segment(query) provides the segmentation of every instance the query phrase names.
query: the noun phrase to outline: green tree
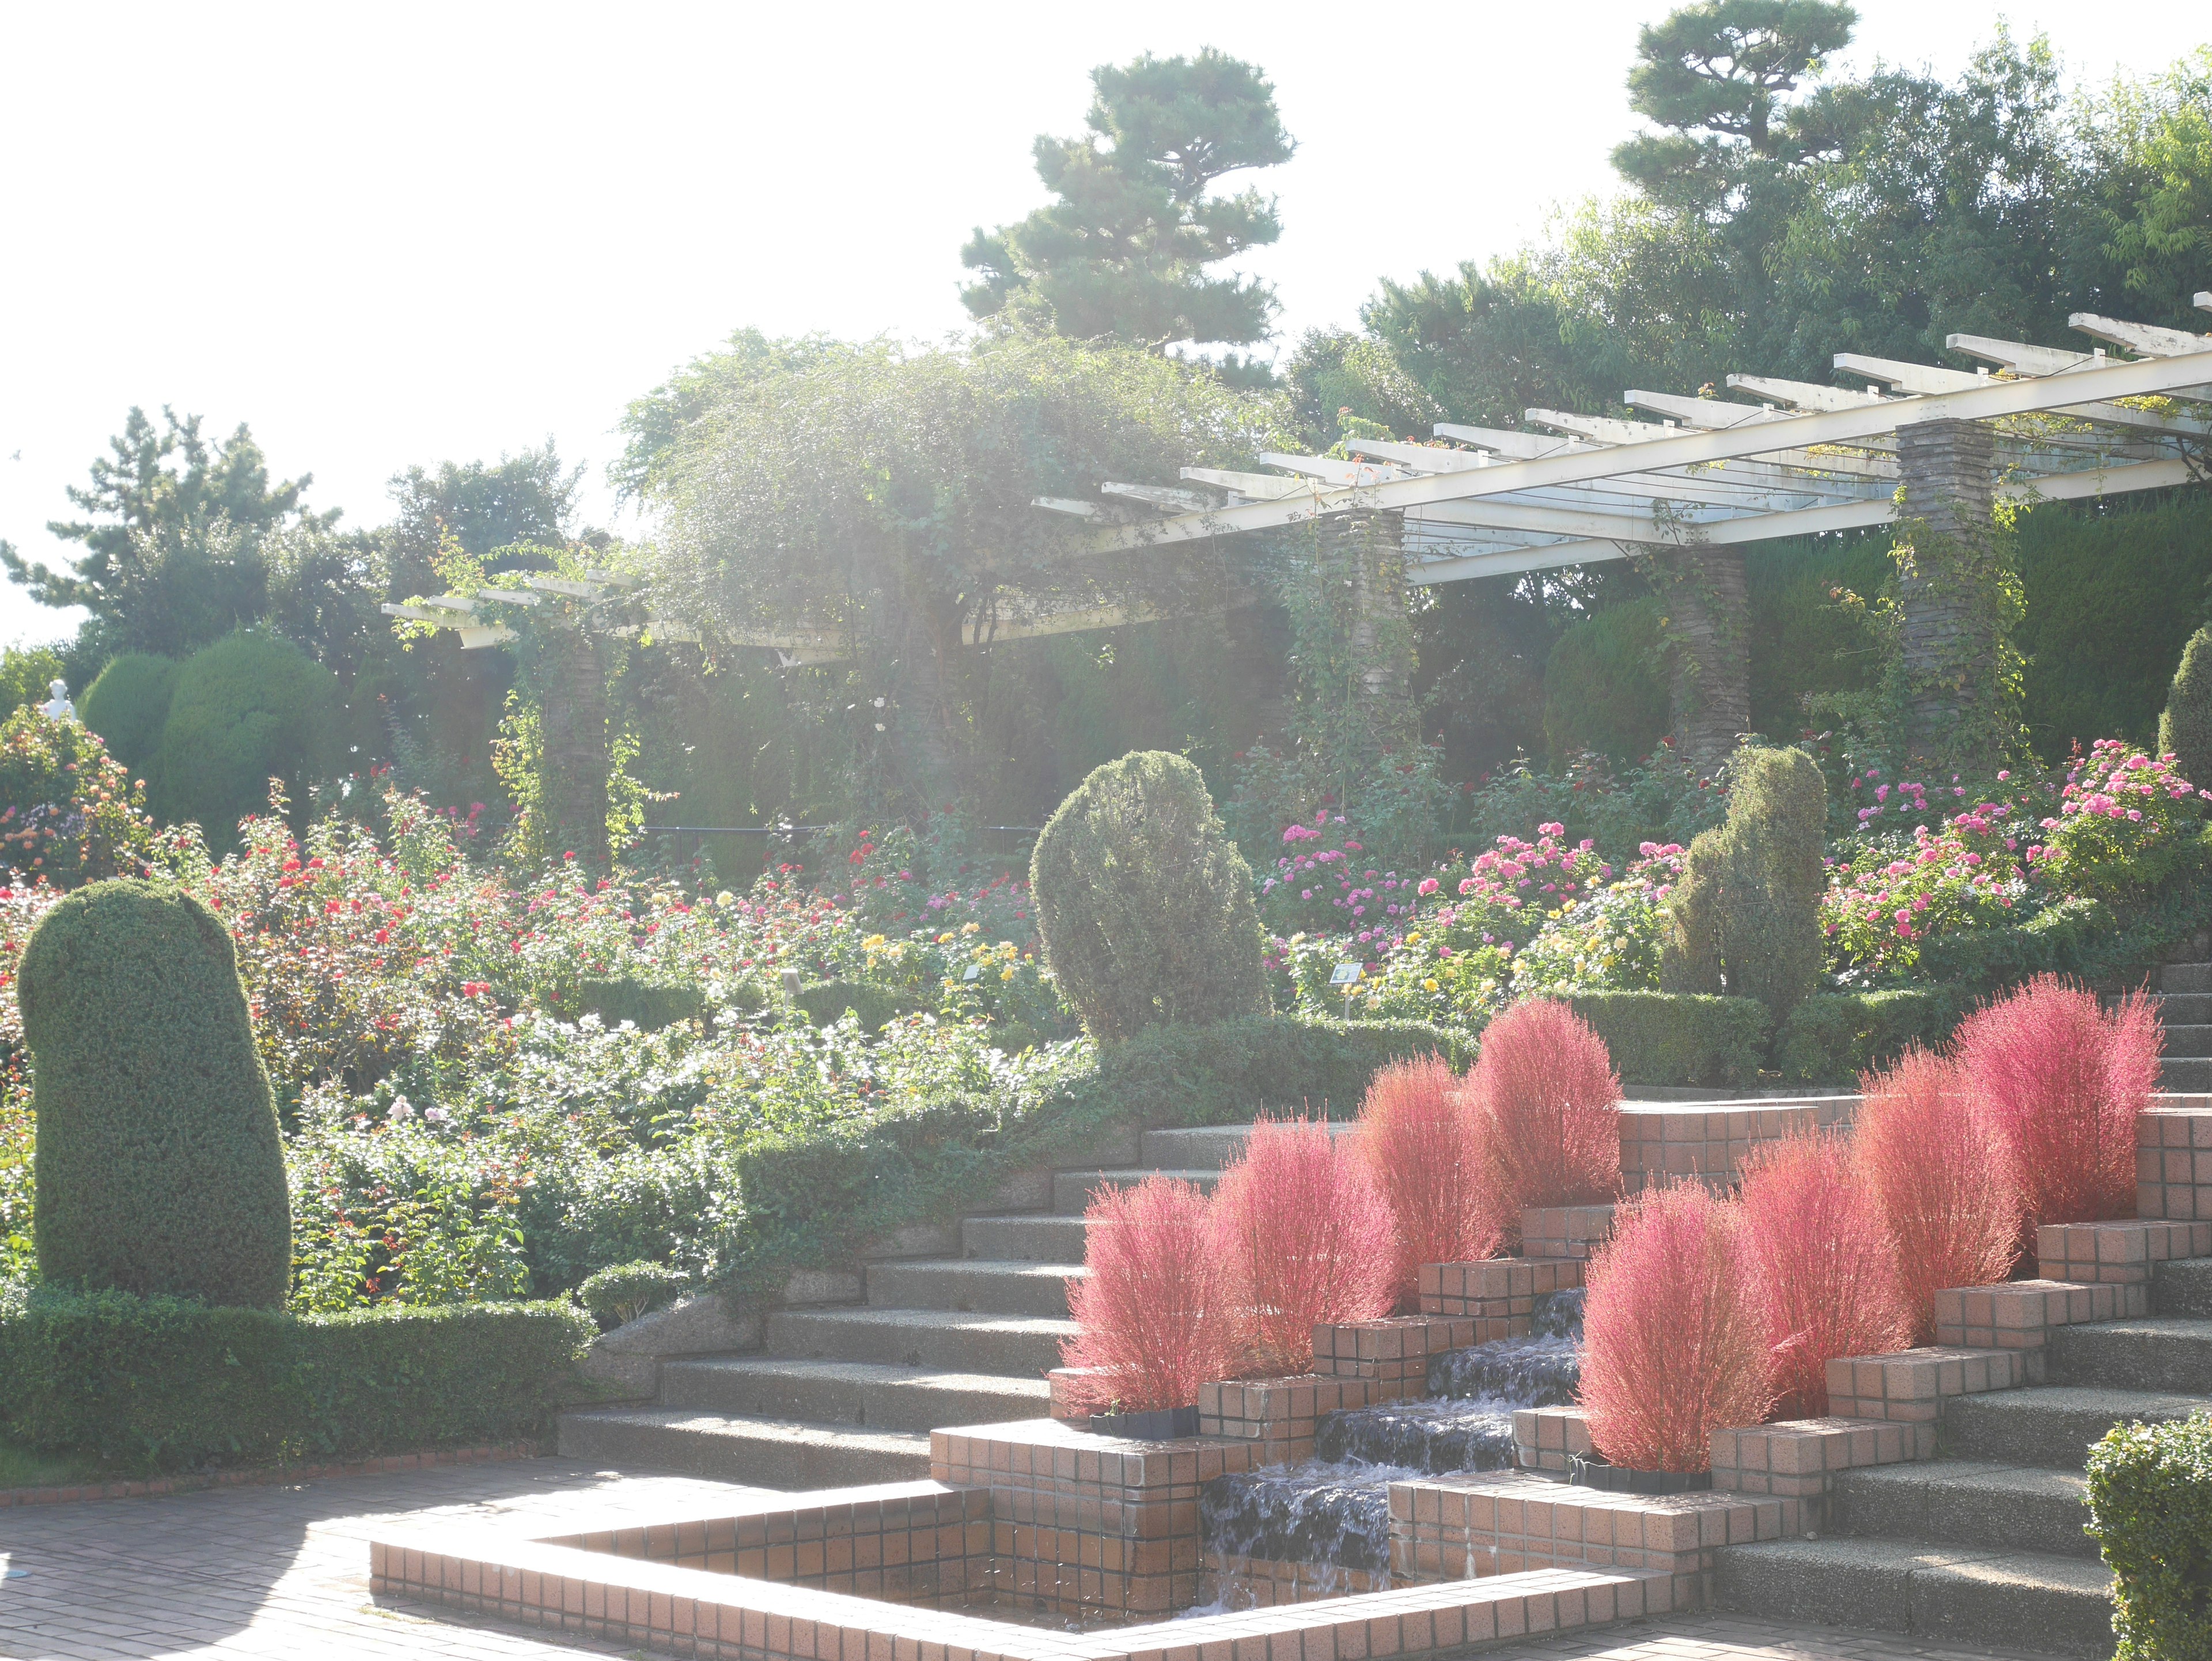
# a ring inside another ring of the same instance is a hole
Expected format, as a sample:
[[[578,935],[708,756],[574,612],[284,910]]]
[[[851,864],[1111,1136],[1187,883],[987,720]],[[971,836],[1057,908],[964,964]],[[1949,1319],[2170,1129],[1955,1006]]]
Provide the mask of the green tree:
[[[1160,347],[1176,341],[1247,344],[1267,337],[1277,307],[1272,287],[1251,277],[1208,275],[1207,268],[1276,240],[1281,231],[1273,201],[1252,188],[1231,196],[1208,193],[1223,175],[1286,161],[1295,147],[1280,124],[1272,86],[1255,67],[1208,47],[1192,58],[1143,56],[1127,65],[1093,70],[1094,97],[1081,137],[1039,137],[1034,148],[1038,176],[1058,199],[1017,224],[975,232],[962,257],[981,279],[962,290],[963,301],[977,319],[999,317],[1082,339],[1114,338]]]
[[[2212,788],[2212,628],[2199,629],[2188,642],[2172,680],[2168,702],[2159,721],[2156,745],[2160,754],[2172,754],[2183,776],[2201,788]]]
[[[48,525],[55,537],[82,545],[86,552],[64,573],[27,561],[11,546],[0,543],[0,565],[42,605],[87,608],[105,649],[179,654],[260,619],[266,599],[266,572],[260,545],[266,534],[291,523],[331,525],[338,514],[309,514],[301,502],[313,476],[272,483],[263,453],[243,423],[218,446],[202,436],[200,416],[179,417],[165,406],[160,429],[136,406],[106,456],[94,460],[88,485],[69,488],[70,499],[89,517]]]
[[[222,852],[234,843],[238,819],[267,802],[270,778],[282,779],[289,800],[304,810],[311,787],[337,771],[337,686],[331,674],[292,642],[265,634],[239,633],[208,647],[187,660],[178,672],[159,745],[157,810],[166,821],[198,821],[211,847]]]
[[[394,591],[407,593],[433,593],[442,580],[434,569],[441,538],[450,536],[466,554],[480,556],[499,548],[562,545],[572,533],[583,467],[564,468],[550,436],[540,446],[501,457],[497,464],[441,462],[434,470],[415,465],[392,478],[389,489],[397,509],[389,536]]]
[[[280,1307],[291,1275],[289,1196],[278,1125],[227,926],[196,898],[160,884],[117,879],[90,885],[64,899],[39,922],[23,952],[17,992],[33,1068],[37,1133],[34,1226],[42,1277],[62,1286],[203,1298],[217,1305]]]

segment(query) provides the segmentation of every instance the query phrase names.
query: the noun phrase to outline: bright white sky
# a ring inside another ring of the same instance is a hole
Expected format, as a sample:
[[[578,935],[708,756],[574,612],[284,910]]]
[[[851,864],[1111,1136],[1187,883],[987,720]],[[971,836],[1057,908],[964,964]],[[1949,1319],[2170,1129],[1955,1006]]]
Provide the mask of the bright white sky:
[[[1259,63],[1272,77],[1298,155],[1263,179],[1279,196],[1285,235],[1252,267],[1279,284],[1286,338],[1310,326],[1352,322],[1377,280],[1506,252],[1539,230],[1551,204],[1613,188],[1606,154],[1631,128],[1622,86],[1638,23],[1664,15],[1668,0],[1479,0],[1455,6],[972,0],[953,6],[700,4],[46,5],[9,0],[0,21],[0,538],[51,563],[72,552],[43,529],[133,403],[204,413],[212,433],[248,421],[281,475],[314,474],[309,501],[371,526],[389,518],[385,480],[410,463],[495,457],[552,435],[566,459],[589,463],[587,516],[611,521],[602,473],[624,403],[734,330],[934,338],[962,327],[957,249],[973,226],[1014,220],[1042,199],[1028,157],[1036,133],[1079,131],[1094,64],[1213,45]],[[2078,77],[2157,70],[2211,35],[2199,0],[2017,0],[2014,32],[2046,31]],[[1995,27],[1989,8],[1948,0],[1865,0],[1852,61],[1903,60],[1953,74]],[[0,641],[52,639],[75,624],[0,583]]]

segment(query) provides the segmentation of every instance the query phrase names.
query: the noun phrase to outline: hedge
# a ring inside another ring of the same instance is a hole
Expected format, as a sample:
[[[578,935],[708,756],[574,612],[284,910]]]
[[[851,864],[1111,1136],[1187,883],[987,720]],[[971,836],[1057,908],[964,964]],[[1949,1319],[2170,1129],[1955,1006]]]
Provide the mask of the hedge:
[[[2212,1420],[2201,1415],[2172,1423],[2118,1425],[2092,1447],[2087,1464],[2087,1533],[2100,1543],[2105,1562],[2115,1573],[2113,1629],[2119,1640],[2114,1661],[2203,1661],[2212,1655],[2212,1609],[2208,1609],[2204,1589],[2212,1556]]]
[[[1705,995],[1628,991],[1595,991],[1572,993],[1566,1001],[1604,1039],[1616,1069],[1626,1085],[1753,1087],[1765,1051],[1769,1019],[1765,1007],[1754,1000]]]
[[[629,1019],[641,1031],[657,1031],[683,1021],[702,1018],[705,1011],[705,998],[698,987],[653,982],[634,977],[586,977],[579,984],[579,1002],[584,1011],[597,1014],[605,1026],[612,1028]]]
[[[1109,1134],[1134,1129],[1211,1125],[1243,1121],[1269,1109],[1352,1117],[1374,1073],[1393,1059],[1434,1051],[1464,1068],[1472,1050],[1468,1034],[1420,1024],[1250,1017],[1206,1025],[1156,1027],[1103,1050],[1095,1064],[1066,1079],[1019,1113],[991,1098],[953,1098],[886,1118],[809,1129],[751,1146],[736,1159],[744,1225],[726,1284],[741,1297],[757,1295],[791,1269],[848,1261],[872,1240],[907,1224],[947,1220],[1013,1173],[1085,1155]]]
[[[1853,1083],[1861,1072],[1888,1064],[1914,1041],[1931,1048],[1945,1043],[1972,1001],[1960,989],[1940,986],[1847,994],[1816,994],[1797,1007],[1784,1021],[1774,1041],[1776,1068],[1787,1080],[1818,1084]]]
[[[596,1331],[590,1318],[567,1301],[436,1306],[382,1305],[332,1315],[305,1317],[112,1292],[78,1293],[43,1287],[12,1293],[0,1307],[0,1433],[36,1451],[92,1456],[132,1472],[374,1456],[442,1445],[505,1442],[544,1433],[574,1390],[573,1365]]]
[[[895,1017],[917,1006],[892,990],[876,983],[841,980],[809,983],[799,990],[793,1001],[813,1025],[832,1025],[850,1009],[863,1030],[873,1033]]]

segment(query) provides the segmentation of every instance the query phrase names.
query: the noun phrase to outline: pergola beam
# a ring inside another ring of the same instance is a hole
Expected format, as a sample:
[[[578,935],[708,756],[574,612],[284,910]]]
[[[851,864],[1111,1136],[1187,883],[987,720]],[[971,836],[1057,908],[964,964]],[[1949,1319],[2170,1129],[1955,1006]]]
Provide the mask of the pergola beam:
[[[1846,352],[1834,355],[1837,369],[1859,374],[1911,395],[1969,390],[1989,382],[1987,374]],[[2212,432],[2212,423],[2166,416],[2108,402],[2056,406],[2048,412],[2123,427],[2162,433],[2186,433],[2197,437]]]

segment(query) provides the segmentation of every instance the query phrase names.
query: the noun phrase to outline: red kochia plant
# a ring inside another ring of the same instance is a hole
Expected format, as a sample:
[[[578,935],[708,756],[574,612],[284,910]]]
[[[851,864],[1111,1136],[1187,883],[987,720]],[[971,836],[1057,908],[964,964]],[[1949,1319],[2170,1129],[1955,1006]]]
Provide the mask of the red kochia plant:
[[[1340,1147],[1320,1121],[1261,1119],[1255,1126],[1242,1158],[1224,1171],[1214,1201],[1218,1235],[1231,1279],[1249,1366],[1265,1373],[1289,1376],[1310,1371],[1316,1322],[1364,1320],[1389,1313],[1395,1299],[1396,1250],[1389,1208],[1362,1160],[1349,1145]]]
[[[1854,1159],[1880,1209],[1917,1344],[1934,1341],[1934,1294],[1940,1289],[1997,1283],[2006,1278],[2019,1248],[2022,1208],[2008,1152],[1972,1101],[1961,1070],[1953,1059],[1913,1046],[1887,1071],[1861,1075],[1862,1100],[1853,1137]]]
[[[1072,1383],[1073,1403],[1097,1411],[1144,1411],[1192,1406],[1202,1383],[1228,1376],[1237,1336],[1225,1268],[1215,1242],[1207,1196],[1194,1184],[1156,1173],[1130,1189],[1101,1189],[1086,1210],[1086,1275],[1070,1287],[1070,1312],[1079,1330],[1062,1345],[1063,1360],[1071,1367],[1095,1370]]]
[[[1905,1347],[1912,1326],[1877,1199],[1841,1141],[1808,1134],[1765,1143],[1742,1159],[1741,1204],[1747,1261],[1773,1358],[1771,1378],[1786,1417],[1821,1417],[1827,1414],[1826,1363],[1835,1357],[1887,1353]]]
[[[1507,1009],[1485,1029],[1468,1085],[1512,1230],[1517,1232],[1519,1208],[1606,1202],[1620,1193],[1620,1084],[1601,1038],[1567,1004],[1550,1000],[1528,1000]]]
[[[1423,1263],[1468,1262],[1489,1256],[1499,1244],[1501,1232],[1486,1160],[1461,1081],[1446,1062],[1434,1054],[1389,1064],[1376,1074],[1364,1099],[1356,1136],[1356,1150],[1388,1205],[1395,1224],[1397,1248],[1395,1290],[1401,1303],[1414,1293],[1417,1269]]]
[[[2014,993],[1976,1009],[1960,1025],[1954,1046],[1970,1091],[2007,1147],[2021,1189],[2027,1230],[2039,1225],[2092,1221],[2133,1215],[2135,1202],[2135,1123],[2158,1084],[2163,1031],[2146,998],[2132,993],[2108,1013],[2087,988],[2045,974]]]
[[[1772,1400],[1769,1347],[1747,1274],[1740,1208],[1716,1198],[1701,1185],[1689,1182],[1646,1191],[1589,1263],[1580,1394],[1595,1448],[1614,1464],[1644,1469],[1694,1471],[1708,1469],[1712,1430],[1761,1423]]]

